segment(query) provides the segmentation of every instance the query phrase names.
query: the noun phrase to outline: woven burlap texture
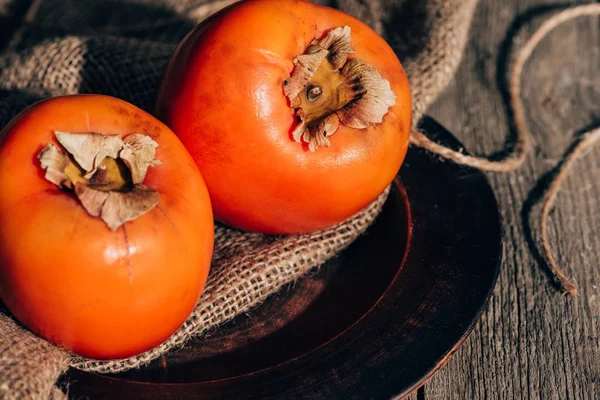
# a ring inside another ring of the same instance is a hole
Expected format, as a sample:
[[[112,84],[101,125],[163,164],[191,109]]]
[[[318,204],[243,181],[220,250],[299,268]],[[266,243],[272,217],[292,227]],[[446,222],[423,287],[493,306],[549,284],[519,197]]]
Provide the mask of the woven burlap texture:
[[[101,93],[121,98],[151,112],[158,83],[165,66],[178,41],[201,20],[234,1],[229,0],[205,1],[131,0],[112,1],[42,0],[37,3],[35,16],[13,37],[9,51],[0,56],[0,128],[27,105],[46,97],[79,93]],[[98,361],[75,357],[22,329],[8,317],[0,315],[0,395],[4,398],[59,398],[64,395],[53,385],[68,366],[101,373],[122,371],[143,366],[166,352],[260,304],[270,295],[298,279],[342,250],[367,229],[377,216],[387,196],[387,190],[372,204],[356,216],[335,227],[312,234],[283,237],[273,237],[241,232],[221,226],[216,227],[215,254],[207,286],[194,312],[176,333],[162,345],[141,355],[124,360]],[[406,70],[411,84],[415,123],[450,81],[460,61],[477,0],[340,0],[317,2],[338,8],[367,22],[393,46]]]

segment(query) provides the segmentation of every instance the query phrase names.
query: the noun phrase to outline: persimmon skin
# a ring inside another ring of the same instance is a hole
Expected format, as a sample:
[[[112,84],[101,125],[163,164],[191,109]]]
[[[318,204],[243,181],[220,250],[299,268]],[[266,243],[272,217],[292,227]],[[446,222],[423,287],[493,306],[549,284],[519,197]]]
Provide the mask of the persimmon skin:
[[[157,114],[180,138],[196,162],[206,181],[211,197],[215,217],[226,224],[245,230],[274,234],[288,234],[314,231],[337,224],[359,211],[376,198],[395,177],[403,161],[408,148],[411,123],[411,97],[407,77],[394,52],[381,37],[364,23],[340,11],[297,0],[256,0],[237,3],[215,15],[200,25],[184,39],[172,57],[162,83],[157,102]],[[350,58],[359,58],[371,64],[390,84],[397,97],[382,123],[360,130],[341,126],[331,138],[331,146],[311,153],[306,145],[295,142],[291,136],[295,121],[293,110],[283,93],[283,81],[289,78],[294,66],[293,59],[304,52],[313,39],[320,38],[331,28],[348,25],[352,31],[351,42],[356,52]]]
[[[78,95],[54,98],[35,104],[18,115],[0,135],[0,296],[14,316],[35,333],[80,355],[97,359],[123,358],[137,354],[162,343],[181,325],[193,309],[206,282],[213,249],[213,217],[208,193],[201,175],[189,154],[170,129],[150,115],[124,101],[101,95]],[[39,152],[46,144],[57,143],[53,131],[81,133],[91,132],[125,136],[134,133],[146,134],[157,142],[156,157],[163,164],[150,168],[143,183],[160,194],[159,205],[147,213],[112,232],[101,219],[89,215],[75,197],[46,180],[37,158]]]

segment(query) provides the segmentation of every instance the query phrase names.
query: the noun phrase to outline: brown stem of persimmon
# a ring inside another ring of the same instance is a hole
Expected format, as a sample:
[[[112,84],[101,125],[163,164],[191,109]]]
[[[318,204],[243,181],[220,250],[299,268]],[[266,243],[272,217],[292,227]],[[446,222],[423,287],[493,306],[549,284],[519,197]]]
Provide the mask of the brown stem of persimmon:
[[[311,151],[315,151],[318,146],[329,146],[328,137],[335,133],[340,124],[359,129],[364,129],[374,123],[381,123],[389,108],[395,104],[395,96],[388,82],[369,64],[359,59],[349,59],[349,55],[354,53],[350,40],[351,36],[350,28],[346,26],[332,29],[320,40],[315,39],[303,54],[294,59],[295,67],[289,79],[283,82],[284,91],[298,119],[298,124],[292,132],[293,140],[307,142]]]
[[[158,193],[142,184],[148,168],[160,164],[154,159],[156,143],[147,136],[137,134],[129,135],[123,141],[120,136],[96,134],[75,134],[63,132],[56,132],[57,141],[64,147],[65,151],[52,144],[45,147],[38,156],[42,168],[46,170],[46,179],[60,187],[74,192],[82,205],[90,215],[101,218],[113,231],[126,222],[137,218],[158,204],[159,197]]]

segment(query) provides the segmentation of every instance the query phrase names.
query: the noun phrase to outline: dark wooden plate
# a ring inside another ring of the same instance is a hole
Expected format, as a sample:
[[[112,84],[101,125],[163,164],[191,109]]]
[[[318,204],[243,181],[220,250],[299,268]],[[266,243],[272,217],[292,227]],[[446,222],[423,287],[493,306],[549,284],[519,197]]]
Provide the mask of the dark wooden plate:
[[[344,252],[295,285],[273,296],[265,304],[248,314],[240,316],[211,335],[200,339],[142,369],[112,376],[98,375],[70,369],[63,381],[68,386],[70,398],[209,399],[333,399],[385,399],[405,396],[424,384],[450,357],[464,341],[486,304],[497,278],[502,252],[501,226],[496,201],[484,175],[476,170],[442,161],[420,149],[411,148],[383,211],[373,226]],[[426,119],[421,126],[438,141],[455,148],[460,145],[446,130],[431,119]]]

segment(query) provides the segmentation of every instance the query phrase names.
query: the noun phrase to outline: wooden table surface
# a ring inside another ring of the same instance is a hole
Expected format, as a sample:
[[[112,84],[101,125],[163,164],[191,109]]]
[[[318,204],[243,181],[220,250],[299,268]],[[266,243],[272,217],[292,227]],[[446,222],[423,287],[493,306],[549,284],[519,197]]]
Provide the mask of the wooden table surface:
[[[549,219],[549,236],[558,259],[579,286],[579,295],[575,297],[563,296],[551,283],[540,259],[537,243],[539,228],[540,194],[562,157],[581,130],[600,125],[600,31],[598,17],[582,17],[559,27],[542,42],[525,68],[523,79],[523,95],[534,142],[534,150],[522,168],[512,173],[488,173],[504,219],[505,243],[504,260],[495,292],[477,327],[447,365],[425,387],[418,399],[600,399],[600,145],[579,161],[560,193]],[[461,140],[471,153],[483,155],[499,154],[511,136],[510,122],[507,117],[504,80],[511,42],[521,46],[558,4],[583,2],[544,0],[480,0],[471,31],[470,42],[455,81],[429,112]]]
[[[579,289],[578,297],[563,296],[552,284],[540,258],[537,244],[541,193],[559,162],[580,131],[600,124],[600,31],[598,18],[584,17],[559,27],[542,42],[525,69],[522,83],[528,119],[534,136],[534,150],[523,167],[512,173],[488,173],[497,196],[504,222],[505,239],[504,260],[496,289],[487,310],[467,340],[444,368],[410,399],[600,399],[600,167],[600,146],[592,150],[577,165],[559,195],[549,221],[549,236],[559,261],[577,282]],[[479,155],[500,155],[511,141],[512,131],[506,108],[506,90],[504,82],[512,44],[520,46],[557,6],[583,2],[547,0],[480,0],[470,35],[470,42],[455,81],[428,112],[456,135],[470,152]],[[26,11],[25,2],[0,2],[0,12],[22,17]],[[15,25],[14,19],[0,21],[0,47],[5,45]]]

